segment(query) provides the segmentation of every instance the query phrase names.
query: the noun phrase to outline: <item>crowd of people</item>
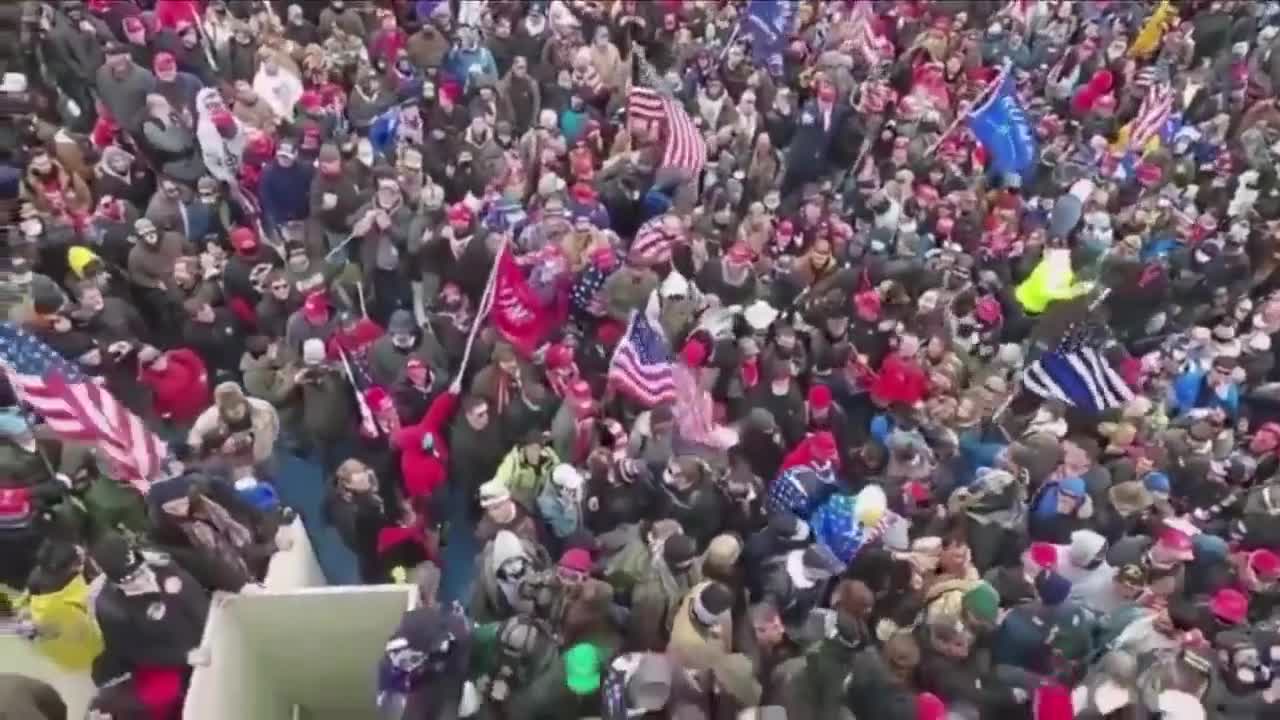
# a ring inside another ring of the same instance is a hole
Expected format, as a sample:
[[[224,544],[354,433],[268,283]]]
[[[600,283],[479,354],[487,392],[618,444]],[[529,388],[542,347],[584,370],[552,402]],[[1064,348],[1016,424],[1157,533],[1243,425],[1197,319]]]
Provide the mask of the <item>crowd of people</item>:
[[[0,296],[10,328],[125,407],[168,444],[163,473],[140,479],[11,387],[0,412],[0,612],[41,654],[96,683],[91,718],[175,720],[215,595],[260,592],[272,554],[290,547],[295,513],[274,485],[289,455],[318,467],[326,480],[324,511],[307,528],[335,527],[365,583],[412,583],[421,600],[387,641],[369,706],[396,720],[601,718],[938,720],[953,718],[1237,720],[1280,717],[1280,258],[1280,3],[1067,1],[373,0],[18,0],[0,5],[0,204],[9,224],[0,255]],[[1034,161],[1009,173],[965,121],[998,88],[1009,88]],[[0,674],[0,716],[36,720],[70,717],[56,689],[20,674]]]

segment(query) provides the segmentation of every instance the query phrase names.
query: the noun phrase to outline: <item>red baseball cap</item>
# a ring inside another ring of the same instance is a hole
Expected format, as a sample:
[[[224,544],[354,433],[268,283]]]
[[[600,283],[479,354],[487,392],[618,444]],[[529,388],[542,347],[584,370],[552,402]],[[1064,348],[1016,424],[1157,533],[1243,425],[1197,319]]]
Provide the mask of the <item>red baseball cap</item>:
[[[1241,624],[1247,620],[1248,612],[1248,598],[1242,593],[1232,588],[1223,588],[1213,595],[1209,604],[1210,611],[1216,618],[1231,624]]]
[[[1174,559],[1184,561],[1189,561],[1194,559],[1193,547],[1190,537],[1184,532],[1175,528],[1170,527],[1164,529],[1158,537],[1157,544],[1161,550],[1168,554]]]
[[[732,263],[740,265],[747,264],[752,261],[753,253],[750,247],[745,242],[737,242],[732,245],[727,254],[727,260]]]
[[[838,451],[833,435],[827,431],[823,431],[815,434],[808,440],[811,453],[815,459],[830,461],[836,458]]]
[[[258,242],[253,230],[246,227],[238,227],[231,231],[229,238],[230,243],[234,249],[240,252],[249,252],[257,248]]]
[[[1271,550],[1262,549],[1251,552],[1248,559],[1250,569],[1261,578],[1272,580],[1280,578],[1280,556]]]
[[[592,567],[591,556],[589,552],[582,548],[572,548],[565,551],[558,563],[558,567],[581,573],[589,573]]]
[[[313,291],[307,295],[304,301],[302,309],[304,314],[312,318],[316,318],[323,317],[327,312],[329,308],[329,302],[326,295],[323,291]]]
[[[574,359],[573,349],[563,344],[553,344],[548,349],[545,356],[545,360],[547,368],[559,368],[564,367],[572,363]]]
[[[1056,568],[1058,561],[1058,553],[1057,549],[1053,544],[1042,542],[1036,542],[1031,545],[1028,551],[1029,556],[1034,564],[1045,569],[1052,569]]]
[[[473,215],[469,207],[465,204],[461,202],[457,202],[450,206],[447,212],[447,218],[449,222],[466,223],[471,222]]]
[[[808,393],[808,402],[811,407],[815,409],[822,410],[830,407],[832,403],[832,394],[829,386],[818,384],[814,384],[810,389]]]
[[[211,120],[216,129],[222,130],[233,129],[236,127],[236,120],[233,114],[226,110],[221,110],[214,112],[211,116]]]

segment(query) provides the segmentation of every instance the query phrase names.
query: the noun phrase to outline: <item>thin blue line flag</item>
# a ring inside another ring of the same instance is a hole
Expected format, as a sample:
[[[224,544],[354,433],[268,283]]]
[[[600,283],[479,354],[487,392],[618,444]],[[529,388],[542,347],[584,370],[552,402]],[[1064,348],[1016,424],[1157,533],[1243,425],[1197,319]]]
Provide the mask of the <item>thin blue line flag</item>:
[[[968,123],[973,133],[986,149],[990,169],[998,174],[1021,173],[1034,163],[1036,158],[1037,143],[1033,129],[1016,95],[1012,79],[1007,75],[988,100],[968,116]]]

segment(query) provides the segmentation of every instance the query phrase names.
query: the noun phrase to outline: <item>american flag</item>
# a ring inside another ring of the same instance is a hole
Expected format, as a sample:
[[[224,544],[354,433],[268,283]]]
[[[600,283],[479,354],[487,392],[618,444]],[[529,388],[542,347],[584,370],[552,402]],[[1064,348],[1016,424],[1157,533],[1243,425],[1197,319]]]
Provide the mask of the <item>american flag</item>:
[[[664,263],[670,261],[672,256],[672,249],[677,237],[668,232],[663,223],[664,215],[660,215],[645,222],[638,230],[630,249],[630,255],[645,265],[652,265]]]
[[[340,346],[336,346],[348,380],[355,397],[361,421],[361,432],[365,437],[376,438],[380,434],[378,424],[372,410],[363,392],[375,386],[369,371],[366,354],[362,353],[353,359],[345,349]]]
[[[142,420],[117,401],[104,387],[39,339],[11,322],[0,323],[0,363],[19,401],[44,418],[49,428],[62,438],[94,444],[128,481],[141,492],[147,492],[151,479],[158,475],[168,454],[167,443],[146,427]]]
[[[571,307],[577,312],[593,317],[601,317],[604,313],[604,307],[599,298],[600,291],[608,277],[621,266],[621,262],[615,262],[611,268],[605,270],[594,263],[589,263],[574,284],[570,292],[570,299]]]
[[[1068,328],[1055,349],[1043,355],[1024,370],[1023,383],[1027,389],[1043,398],[1054,398],[1087,412],[1098,413],[1127,404],[1133,397],[1133,391],[1097,348],[1098,342],[1090,328],[1085,323],[1079,323]]]
[[[658,318],[658,297],[656,290],[651,293],[644,313],[634,312],[628,329],[616,348],[608,373],[608,379],[612,386],[646,407],[675,400],[675,386],[671,355]]]
[[[1168,82],[1156,82],[1150,88],[1136,116],[1130,125],[1128,148],[1131,151],[1140,152],[1151,138],[1157,136],[1165,126],[1173,109],[1174,93]]]
[[[628,122],[643,121],[649,123],[656,123],[665,142],[660,168],[678,168],[700,173],[706,164],[707,150],[706,145],[697,127],[679,102],[652,89],[644,87],[633,87],[628,95],[627,110]]]

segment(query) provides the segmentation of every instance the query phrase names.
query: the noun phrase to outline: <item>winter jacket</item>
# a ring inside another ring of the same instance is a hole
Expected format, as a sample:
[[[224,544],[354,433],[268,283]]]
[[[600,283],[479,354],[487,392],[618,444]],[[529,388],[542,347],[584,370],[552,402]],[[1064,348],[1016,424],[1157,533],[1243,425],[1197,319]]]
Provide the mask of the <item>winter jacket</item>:
[[[702,581],[701,568],[695,565],[683,572],[673,573],[662,558],[660,547],[654,555],[644,554],[649,563],[644,577],[637,582],[631,595],[631,613],[628,620],[629,646],[653,650],[664,648],[675,621],[675,614],[685,596]],[[647,550],[642,539],[630,545],[637,550]],[[633,553],[638,561],[641,553]]]
[[[279,431],[279,420],[275,409],[268,401],[255,397],[246,397],[250,412],[251,431],[253,436],[252,456],[255,463],[262,463],[271,457]],[[199,448],[207,437],[219,431],[222,424],[219,408],[215,405],[208,408],[198,416],[188,435],[188,443]]]
[[[404,493],[407,498],[429,497],[444,483],[449,465],[449,451],[445,438],[444,431],[456,408],[459,396],[453,392],[443,392],[435,398],[420,422],[403,427],[395,433],[391,443],[400,450],[400,463]]]
[[[302,413],[301,428],[304,437],[319,443],[328,443],[338,441],[346,437],[353,426],[352,421],[355,411],[353,394],[347,380],[340,369],[332,368],[309,368],[312,372],[309,378],[296,385],[295,392],[300,396]]]
[[[177,348],[166,352],[167,365],[164,370],[158,371],[149,366],[141,368],[139,372],[140,380],[152,389],[156,412],[163,418],[182,424],[194,421],[208,405],[210,392],[207,369],[199,356],[188,348]]]
[[[549,526],[555,537],[563,541],[584,529],[584,514],[581,502],[568,500],[561,494],[554,483],[544,483],[540,493],[536,499],[536,507],[539,515]]]
[[[309,190],[311,186],[313,172],[312,167],[298,160],[294,165],[285,168],[274,162],[263,171],[258,192],[263,215],[269,227],[278,228],[291,221],[304,220],[310,215],[309,200]]]
[[[110,114],[123,129],[137,132],[146,113],[146,96],[155,91],[156,80],[151,71],[132,63],[124,76],[118,79],[112,69],[105,64],[97,69],[96,83],[98,94]]]
[[[103,648],[101,632],[90,611],[90,587],[79,573],[69,578],[47,578],[42,570],[37,569],[28,585],[29,596],[27,606],[32,621],[39,630],[34,643],[36,649],[69,672],[88,671]]]
[[[113,659],[132,671],[144,667],[187,668],[187,654],[200,644],[210,606],[210,597],[196,579],[167,555],[146,553],[147,562],[156,575],[157,592],[133,596],[126,595],[116,586],[107,583],[94,601],[94,611],[103,635],[104,646],[112,648]]]
[[[523,447],[517,443],[507,454],[496,472],[494,479],[502,482],[514,499],[526,508],[533,508],[555,467],[560,464],[560,460],[554,450],[548,447],[543,448],[536,462],[530,463],[526,458]]]

